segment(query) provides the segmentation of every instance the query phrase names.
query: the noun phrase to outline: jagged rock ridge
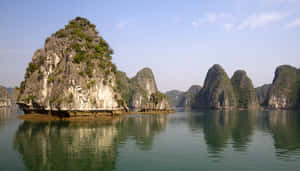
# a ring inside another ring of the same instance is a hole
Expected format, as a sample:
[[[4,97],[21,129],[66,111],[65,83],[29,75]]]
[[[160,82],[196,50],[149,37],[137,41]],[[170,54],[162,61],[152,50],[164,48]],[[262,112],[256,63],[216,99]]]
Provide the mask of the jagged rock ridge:
[[[120,90],[123,98],[127,103],[130,108],[134,111],[166,111],[171,110],[171,109],[167,100],[166,96],[162,93],[158,91],[154,76],[152,70],[149,68],[145,68],[141,70],[134,77],[130,79],[129,79],[124,72],[118,71],[117,74],[118,85],[120,85]]]
[[[265,85],[255,88],[256,94],[260,105],[265,106],[267,106],[265,105],[269,102],[267,102],[270,89],[272,85],[270,84],[263,84]]]
[[[191,108],[191,105],[195,103],[195,99],[197,95],[200,91],[202,87],[198,85],[193,85],[184,93],[184,97],[179,105],[180,106],[187,108]]]
[[[126,110],[126,106],[121,97],[118,91],[115,75],[116,71],[116,66],[111,61],[111,54],[113,53],[108,44],[103,38],[99,36],[94,24],[92,24],[86,19],[79,17],[70,21],[68,25],[58,31],[50,37],[46,39],[44,47],[36,51],[26,71],[25,80],[21,83],[17,102],[25,112],[38,111],[36,112],[57,111],[87,111],[91,112],[102,111]]]
[[[194,108],[209,108],[222,109],[226,109],[235,108],[237,105],[237,103],[232,85],[230,80],[223,68],[219,65],[217,64],[212,67],[209,70],[207,74],[203,88],[200,91],[196,97],[195,102],[192,106]]]
[[[175,90],[173,90],[166,92],[166,95],[169,102],[172,106],[176,107],[191,108],[191,105],[195,102],[195,98],[198,93],[200,92],[201,88],[201,86],[197,85],[192,85],[186,92]]]
[[[11,95],[5,87],[1,86],[0,87],[0,107],[10,107],[12,104],[12,97]]]

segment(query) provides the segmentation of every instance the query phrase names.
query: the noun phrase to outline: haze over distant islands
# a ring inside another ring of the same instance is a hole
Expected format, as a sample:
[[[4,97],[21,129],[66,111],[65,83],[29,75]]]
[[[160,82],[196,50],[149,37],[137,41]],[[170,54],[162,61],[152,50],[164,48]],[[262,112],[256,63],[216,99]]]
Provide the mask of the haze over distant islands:
[[[203,2],[194,0],[187,3],[181,1],[163,2],[157,0],[145,2],[136,0],[128,2],[122,1],[89,1],[89,3],[82,3],[82,1],[62,2],[57,0],[45,2],[37,1],[12,3],[12,1],[5,0],[0,2],[1,25],[0,30],[0,56],[1,60],[0,67],[0,85],[7,87],[17,86],[24,78],[24,72],[36,49],[41,48],[46,37],[64,26],[69,20],[79,16],[89,18],[97,27],[105,39],[111,46],[115,53],[112,60],[120,70],[125,71],[129,77],[133,77],[140,69],[146,66],[152,69],[156,78],[158,88],[164,92],[172,89],[187,90],[190,86],[195,84],[203,86],[207,70],[215,63],[221,64],[226,70],[230,78],[237,69],[246,70],[248,75],[252,80],[255,87],[272,82],[276,67],[283,64],[289,64],[300,68],[300,56],[298,48],[300,41],[300,2],[296,0],[283,1],[273,0],[255,0],[251,1],[233,0],[224,2],[216,1],[209,1]]]

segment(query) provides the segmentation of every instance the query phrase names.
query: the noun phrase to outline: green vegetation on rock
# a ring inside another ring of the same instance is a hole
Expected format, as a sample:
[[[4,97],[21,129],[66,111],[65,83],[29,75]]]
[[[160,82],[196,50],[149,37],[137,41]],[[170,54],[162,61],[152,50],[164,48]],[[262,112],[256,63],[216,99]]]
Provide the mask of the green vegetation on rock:
[[[268,98],[270,89],[272,85],[270,84],[265,84],[265,85],[255,88],[256,94],[260,105],[265,106],[267,106],[268,100],[267,102]]]
[[[258,107],[257,97],[253,86],[252,82],[249,77],[248,77],[246,72],[242,70],[239,70],[235,72],[231,79],[231,81],[235,94],[237,101],[237,107],[240,108],[254,108]]]
[[[209,70],[206,77],[205,81],[204,86],[196,97],[195,102],[192,106],[194,108],[212,108],[223,109],[232,108],[236,107],[237,104],[233,88],[230,80],[223,68],[219,65],[216,64],[211,68]]]
[[[273,108],[300,108],[300,70],[292,66],[288,65],[282,65],[277,68],[275,72],[275,76],[270,90],[268,102],[268,107]]]

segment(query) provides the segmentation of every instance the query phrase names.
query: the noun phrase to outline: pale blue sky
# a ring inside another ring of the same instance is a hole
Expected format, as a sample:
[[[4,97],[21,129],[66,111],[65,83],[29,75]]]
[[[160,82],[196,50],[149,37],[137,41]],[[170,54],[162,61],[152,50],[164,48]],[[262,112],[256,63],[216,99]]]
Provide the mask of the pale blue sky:
[[[163,91],[174,89],[186,90],[193,84],[203,84],[208,69],[214,64],[221,64],[231,78],[234,71],[238,69],[245,69],[256,87],[265,83],[271,83],[277,66],[283,64],[289,64],[300,68],[300,0],[199,0],[115,0],[82,1],[78,0],[67,1],[57,0],[46,1],[38,0],[34,1],[0,0],[0,84],[12,87],[18,85],[23,80],[25,69],[30,61],[35,50],[42,47],[45,39],[68,23],[68,21],[78,16],[86,17],[97,26],[101,36],[108,41],[114,52],[113,61],[119,69],[131,76],[144,67],[151,67],[156,78],[159,89]]]

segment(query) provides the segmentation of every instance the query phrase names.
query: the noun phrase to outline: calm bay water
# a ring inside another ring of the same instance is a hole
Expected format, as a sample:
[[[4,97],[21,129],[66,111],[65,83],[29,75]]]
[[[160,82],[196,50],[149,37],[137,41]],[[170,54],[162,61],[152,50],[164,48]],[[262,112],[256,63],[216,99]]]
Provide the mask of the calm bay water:
[[[89,170],[126,170],[130,171],[153,170],[160,170],[164,171],[173,170],[281,170],[298,170],[300,166],[300,113],[293,111],[216,111],[212,110],[190,111],[179,111],[175,114],[163,115],[137,115],[123,116],[110,121],[68,122],[29,122],[16,119],[19,114],[16,110],[0,109],[0,170]]]

